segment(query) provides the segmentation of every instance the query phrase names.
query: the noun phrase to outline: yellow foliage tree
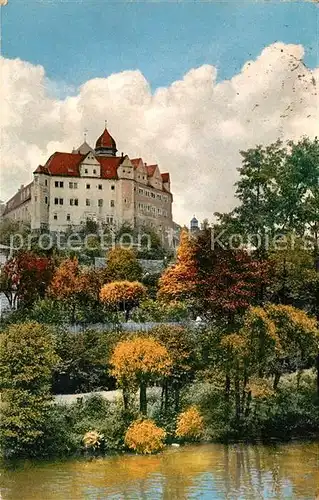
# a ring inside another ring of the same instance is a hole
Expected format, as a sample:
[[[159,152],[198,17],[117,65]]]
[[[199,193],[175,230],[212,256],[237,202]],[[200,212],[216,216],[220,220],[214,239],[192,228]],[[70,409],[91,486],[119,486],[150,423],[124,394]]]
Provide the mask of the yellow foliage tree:
[[[140,420],[132,423],[128,429],[125,436],[125,444],[131,449],[138,453],[147,454],[155,453],[163,449],[164,445],[164,441],[166,436],[166,432],[161,428],[156,425],[152,420]]]
[[[197,268],[195,256],[196,254],[196,243],[186,229],[181,232],[179,247],[177,253],[176,263],[170,267],[164,272],[159,281],[159,285],[158,298],[166,301],[177,300],[184,300],[191,299],[196,290],[198,278],[197,277]]]
[[[193,440],[197,440],[201,438],[203,434],[204,430],[204,421],[202,416],[200,412],[196,406],[191,406],[179,415],[177,421],[176,436],[181,438]]]
[[[127,396],[129,388],[136,389],[139,385],[140,389],[140,410],[143,414],[147,414],[147,401],[146,392],[147,384],[152,377],[164,376],[169,374],[172,364],[171,359],[166,348],[152,337],[138,336],[133,337],[133,338],[121,341],[116,346],[110,359],[110,363],[112,367],[111,374],[116,378],[123,389],[124,405],[127,409]]]
[[[100,300],[105,304],[112,309],[119,310],[124,310],[126,315],[126,320],[130,319],[129,318],[129,314],[132,308],[137,306],[141,300],[145,297],[146,293],[146,288],[140,283],[136,281],[135,282],[123,281],[116,281],[104,285],[101,289],[100,294]]]

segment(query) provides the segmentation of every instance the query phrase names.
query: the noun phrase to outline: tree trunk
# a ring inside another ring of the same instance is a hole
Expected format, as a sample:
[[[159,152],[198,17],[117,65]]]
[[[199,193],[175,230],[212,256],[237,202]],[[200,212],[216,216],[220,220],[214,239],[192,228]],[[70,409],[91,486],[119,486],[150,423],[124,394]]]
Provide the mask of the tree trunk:
[[[123,399],[124,409],[127,411],[129,408],[129,392],[127,386],[124,385],[122,391],[123,395]]]
[[[125,311],[125,321],[128,322],[129,318],[130,312],[129,308],[126,308]]]
[[[227,403],[229,403],[230,393],[230,388],[231,382],[229,374],[226,374],[225,385],[225,399]]]
[[[165,400],[164,407],[164,412],[165,416],[167,414],[168,406],[168,380],[165,380],[164,393],[164,402]]]
[[[279,383],[281,375],[280,373],[276,372],[275,375],[274,379],[273,388],[275,390],[277,390]]]
[[[240,387],[240,383],[238,373],[237,373],[235,377],[235,399],[236,413],[236,417],[238,425],[240,425],[241,417],[241,404]]]
[[[174,390],[175,404],[175,410],[177,414],[179,411],[180,394],[180,390],[179,383],[177,382]]]
[[[145,382],[143,380],[140,384],[140,411],[143,415],[147,416],[147,395],[146,390],[147,386]]]
[[[249,391],[247,396],[245,412],[245,418],[247,418],[249,416],[250,412],[250,406],[252,398],[252,396],[251,391]]]

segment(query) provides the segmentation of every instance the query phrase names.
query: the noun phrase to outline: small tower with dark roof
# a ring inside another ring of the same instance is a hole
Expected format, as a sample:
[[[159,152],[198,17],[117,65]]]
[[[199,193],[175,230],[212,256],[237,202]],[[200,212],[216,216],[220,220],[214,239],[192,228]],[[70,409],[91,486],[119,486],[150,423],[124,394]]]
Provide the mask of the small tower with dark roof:
[[[199,229],[199,223],[194,214],[194,217],[191,219],[190,224],[190,229],[191,233],[197,232]]]
[[[105,129],[100,137],[97,139],[95,147],[95,151],[96,155],[101,156],[116,156],[116,154],[117,150],[115,141],[111,135],[109,133],[105,125]]]

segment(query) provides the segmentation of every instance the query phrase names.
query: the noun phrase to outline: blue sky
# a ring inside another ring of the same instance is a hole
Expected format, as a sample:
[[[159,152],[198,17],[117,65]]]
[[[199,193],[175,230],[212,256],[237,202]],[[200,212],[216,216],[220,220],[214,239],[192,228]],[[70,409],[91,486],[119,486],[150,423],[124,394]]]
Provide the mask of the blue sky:
[[[190,69],[205,64],[217,65],[219,79],[229,78],[239,71],[245,62],[256,57],[264,47],[276,41],[302,44],[306,50],[305,63],[312,68],[318,65],[318,8],[314,3],[286,2],[231,1],[227,2],[171,2],[137,3],[101,0],[63,1],[35,1],[9,0],[8,6],[2,8],[2,54],[9,58],[20,58],[35,64],[43,65],[49,78],[70,86],[77,86],[91,78],[107,76],[112,73],[130,69],[140,69],[153,88],[167,85],[180,78]]]

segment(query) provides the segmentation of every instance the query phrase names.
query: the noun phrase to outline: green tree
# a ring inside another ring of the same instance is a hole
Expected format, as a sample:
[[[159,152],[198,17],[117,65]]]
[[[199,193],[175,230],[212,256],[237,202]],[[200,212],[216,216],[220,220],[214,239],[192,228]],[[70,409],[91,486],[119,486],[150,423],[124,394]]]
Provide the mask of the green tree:
[[[0,348],[0,375],[2,395],[2,408],[0,437],[3,450],[7,455],[31,456],[41,453],[47,413],[51,404],[51,397],[50,390],[52,371],[58,360],[54,347],[51,331],[46,327],[35,322],[9,326],[2,334]]]
[[[107,281],[139,281],[143,274],[142,268],[141,267],[137,260],[135,252],[133,250],[124,248],[118,246],[108,252],[107,256],[106,271],[106,277]]]

